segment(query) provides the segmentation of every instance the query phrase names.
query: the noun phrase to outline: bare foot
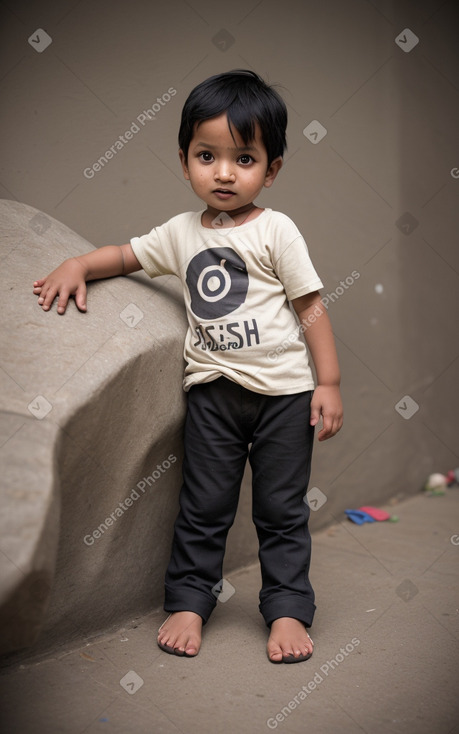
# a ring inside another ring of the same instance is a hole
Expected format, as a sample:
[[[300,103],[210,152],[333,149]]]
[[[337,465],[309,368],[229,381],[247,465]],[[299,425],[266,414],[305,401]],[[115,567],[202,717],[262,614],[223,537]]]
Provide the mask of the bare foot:
[[[160,647],[167,652],[178,655],[194,656],[198,654],[200,648],[201,642],[202,619],[200,615],[190,611],[183,611],[171,614],[160,627],[157,640]]]
[[[268,656],[271,662],[279,663],[284,662],[299,662],[306,659],[312,655],[314,644],[309,636],[306,628],[302,622],[294,618],[288,617],[282,617],[273,621],[267,647]],[[284,660],[290,656],[290,660]]]

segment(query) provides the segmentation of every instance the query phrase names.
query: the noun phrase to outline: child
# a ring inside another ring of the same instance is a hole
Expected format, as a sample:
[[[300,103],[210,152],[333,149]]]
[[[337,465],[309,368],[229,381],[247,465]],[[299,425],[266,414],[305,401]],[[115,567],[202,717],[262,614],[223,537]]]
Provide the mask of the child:
[[[272,185],[282,165],[287,121],[286,106],[275,90],[253,72],[241,70],[215,75],[194,88],[184,105],[179,135],[179,153],[183,174],[207,209],[180,214],[143,236],[121,246],[108,246],[67,261],[33,286],[39,304],[47,312],[58,295],[57,311],[62,315],[72,294],[80,311],[86,311],[86,281],[145,270],[150,277],[173,273],[181,279],[189,324],[185,345],[187,409],[184,437],[183,483],[171,557],[166,575],[164,610],[170,614],[158,631],[157,645],[168,653],[190,657],[199,653],[202,629],[216,604],[227,534],[235,516],[243,470],[248,456],[253,474],[253,520],[257,530],[262,578],[259,608],[270,631],[266,653],[272,663],[295,663],[310,658],[314,645],[307,632],[315,615],[314,594],[308,577],[310,560],[309,509],[304,500],[309,478],[314,428],[322,415],[323,426],[318,435],[320,441],[334,436],[342,425],[339,369],[331,326],[318,290],[323,286],[310,261],[305,242],[293,222],[284,214],[257,206],[255,200],[262,189]],[[315,389],[306,349],[289,303],[293,304],[315,366],[318,381]]]

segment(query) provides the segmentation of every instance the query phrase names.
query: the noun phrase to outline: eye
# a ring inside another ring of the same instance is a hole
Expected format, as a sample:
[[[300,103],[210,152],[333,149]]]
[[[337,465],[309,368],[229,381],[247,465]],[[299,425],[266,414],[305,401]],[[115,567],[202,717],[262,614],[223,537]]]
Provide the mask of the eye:
[[[214,159],[213,158],[212,154],[208,151],[202,151],[198,156],[199,160],[200,159],[204,162],[210,162]]]
[[[242,165],[248,165],[255,160],[248,154],[244,154],[240,156],[238,160]]]

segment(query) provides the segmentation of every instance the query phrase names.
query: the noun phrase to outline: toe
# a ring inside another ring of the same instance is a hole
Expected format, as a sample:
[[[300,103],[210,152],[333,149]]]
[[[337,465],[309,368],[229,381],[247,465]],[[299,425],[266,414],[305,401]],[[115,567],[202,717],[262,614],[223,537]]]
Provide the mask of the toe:
[[[188,640],[184,640],[182,636],[178,638],[175,648],[182,654],[196,654],[196,649],[195,645]]]
[[[295,618],[279,618],[273,622],[270,637],[268,641],[268,657],[273,662],[297,662],[307,659],[312,655],[313,649],[313,643],[308,634],[305,625]]]
[[[314,643],[312,639],[311,639],[309,635],[307,635],[307,640],[305,644],[306,652],[312,654],[312,653],[314,649]]]
[[[158,633],[157,637],[157,641],[163,644],[169,644],[169,634],[167,630],[165,629],[161,629]]]
[[[194,616],[191,620],[181,613],[170,615],[162,625],[158,631],[158,644],[167,646],[175,655],[182,656],[194,656],[198,654],[200,646],[200,636],[194,627],[196,627]]]
[[[267,647],[268,657],[272,662],[282,662],[282,657],[283,659],[284,654],[282,650],[278,644],[274,642],[269,642]]]

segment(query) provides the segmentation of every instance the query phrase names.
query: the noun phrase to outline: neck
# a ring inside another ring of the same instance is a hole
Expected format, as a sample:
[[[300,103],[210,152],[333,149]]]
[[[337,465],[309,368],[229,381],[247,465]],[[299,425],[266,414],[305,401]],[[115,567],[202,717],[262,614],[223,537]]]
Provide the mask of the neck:
[[[211,222],[221,214],[225,214],[233,219],[236,227],[248,218],[250,214],[259,208],[252,202],[244,206],[233,210],[223,210],[208,206],[204,216],[207,221]]]

